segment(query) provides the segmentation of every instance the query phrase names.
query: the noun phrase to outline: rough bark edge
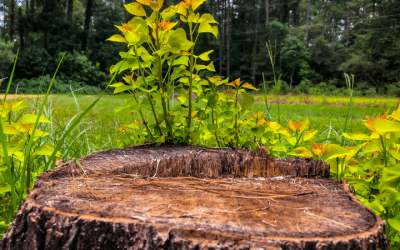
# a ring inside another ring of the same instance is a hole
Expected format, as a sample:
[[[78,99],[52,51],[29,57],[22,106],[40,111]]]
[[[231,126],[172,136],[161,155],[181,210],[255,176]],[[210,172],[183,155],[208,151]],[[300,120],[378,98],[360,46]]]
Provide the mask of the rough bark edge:
[[[306,177],[318,176],[324,178],[330,178],[330,166],[324,162],[316,160],[312,158],[304,158],[296,157],[287,159],[275,158],[269,155],[264,146],[256,151],[252,151],[226,148],[214,148],[195,146],[189,146],[200,151],[218,152],[218,155],[211,155],[206,159],[196,152],[183,157],[172,154],[165,158],[157,159],[147,162],[143,165],[139,166],[134,166],[129,164],[111,173],[116,174],[127,173],[148,176],[166,177],[189,176],[204,178],[239,177],[243,177],[252,178],[256,172],[257,176],[268,177],[287,175]],[[104,151],[98,151],[81,159],[82,165],[94,158],[113,151],[114,150],[106,150]],[[156,144],[146,144],[125,148],[127,150],[143,149],[156,147]]]
[[[252,249],[256,248],[277,249],[314,249],[318,250],[329,249],[372,249],[383,250],[389,248],[389,243],[384,234],[385,222],[368,209],[375,217],[375,224],[367,231],[346,236],[330,237],[310,237],[298,238],[274,236],[265,237],[237,235],[233,234],[181,228],[170,228],[149,222],[144,223],[139,220],[131,218],[105,217],[90,214],[67,212],[39,204],[34,199],[47,188],[43,187],[35,190],[27,197],[16,216],[7,233],[0,244],[0,249],[4,250],[35,249],[146,249]],[[363,204],[353,195],[349,193],[349,198],[358,203]]]

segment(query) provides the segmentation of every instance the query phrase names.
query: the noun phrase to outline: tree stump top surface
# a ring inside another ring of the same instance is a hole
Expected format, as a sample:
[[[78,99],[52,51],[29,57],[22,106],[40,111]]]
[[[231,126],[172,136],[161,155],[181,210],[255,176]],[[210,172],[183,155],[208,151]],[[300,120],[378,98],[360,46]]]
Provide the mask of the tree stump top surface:
[[[129,230],[125,232],[146,230],[153,233],[142,237],[142,245],[131,248],[126,246],[116,249],[153,249],[150,244],[157,244],[165,249],[191,249],[200,246],[224,246],[228,249],[242,249],[259,246],[268,249],[281,249],[283,245],[291,246],[291,249],[348,249],[346,248],[334,248],[343,243],[343,246],[377,244],[382,241],[384,226],[384,222],[367,209],[351,194],[341,182],[318,178],[308,178],[288,176],[267,178],[261,177],[249,177],[255,171],[241,168],[249,162],[253,164],[261,162],[250,158],[261,157],[249,152],[242,151],[242,156],[234,158],[240,153],[229,149],[211,149],[196,147],[175,147],[163,148],[143,147],[103,151],[84,157],[79,165],[72,161],[41,175],[35,185],[34,189],[23,204],[0,247],[0,249],[18,249],[10,247],[12,235],[21,229],[24,219],[40,229],[40,233],[52,231],[42,238],[42,245],[49,238],[56,242],[51,246],[72,249],[86,249],[84,244],[92,249],[97,243],[79,243],[79,236],[86,242],[84,236],[97,239],[104,228],[111,227],[108,237],[124,237],[115,229],[125,225]],[[65,247],[71,240],[71,222],[76,223],[78,237],[73,248]],[[226,178],[212,179],[183,176],[190,172],[200,177],[204,175],[213,176],[218,173]],[[213,161],[220,165],[222,161],[228,165],[214,169]],[[174,247],[173,238],[180,239],[181,244]],[[100,249],[115,249],[102,246]],[[135,225],[135,229],[131,229],[129,225]]]

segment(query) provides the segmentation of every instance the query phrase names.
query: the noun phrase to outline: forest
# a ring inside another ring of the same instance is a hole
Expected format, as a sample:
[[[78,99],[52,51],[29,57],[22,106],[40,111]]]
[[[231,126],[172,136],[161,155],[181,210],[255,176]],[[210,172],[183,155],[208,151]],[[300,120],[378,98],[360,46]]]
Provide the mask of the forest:
[[[196,50],[203,51],[215,50],[210,55],[214,63],[216,72],[223,78],[235,79],[239,78],[261,88],[265,79],[269,92],[281,94],[344,95],[346,89],[343,73],[352,74],[355,78],[355,95],[364,96],[400,96],[400,1],[391,0],[208,0],[200,8],[202,13],[210,13],[215,17],[219,27],[218,40],[211,34],[199,38]],[[128,49],[125,45],[105,40],[119,31],[115,26],[128,22],[132,17],[123,6],[133,0],[116,1],[111,0],[0,0],[0,79],[9,77],[17,52],[18,58],[13,79],[12,90],[21,93],[36,93],[47,87],[63,53],[67,52],[61,65],[52,92],[59,93],[74,91],[85,93],[97,93],[105,88],[110,77],[110,67],[120,60],[119,52]],[[272,68],[266,45],[269,41],[276,55],[275,68],[280,80],[278,85],[274,85]],[[181,0],[165,0],[164,6],[176,4]],[[181,21],[175,17],[174,22]]]

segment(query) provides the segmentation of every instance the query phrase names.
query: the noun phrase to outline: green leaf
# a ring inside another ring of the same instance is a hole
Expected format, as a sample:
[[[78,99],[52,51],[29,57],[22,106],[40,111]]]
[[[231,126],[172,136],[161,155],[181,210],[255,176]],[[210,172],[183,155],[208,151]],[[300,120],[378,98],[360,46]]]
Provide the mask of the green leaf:
[[[125,84],[121,82],[117,82],[117,83],[109,85],[111,87],[117,88],[118,87],[125,85]]]
[[[174,60],[172,65],[174,66],[175,65],[183,65],[188,66],[189,59],[188,56],[182,56],[178,58],[179,59]]]
[[[393,189],[397,187],[400,183],[400,164],[396,164],[396,165],[385,167],[383,168],[381,180],[379,187],[380,192],[383,193],[385,189]]]
[[[116,34],[112,36],[109,38],[105,40],[107,41],[111,41],[123,43],[127,43],[127,40],[125,38],[118,34]]]
[[[22,123],[29,124],[33,124],[35,123],[38,116],[35,114],[26,114],[22,116],[19,121]],[[42,123],[53,123],[45,117],[46,116],[41,115],[39,121],[37,122]]]
[[[392,156],[392,157],[396,159],[396,160],[400,160],[400,153],[394,150],[390,150],[388,151]]]
[[[175,91],[180,95],[176,98],[182,103],[180,104],[184,104],[188,99],[188,94],[185,89],[181,88],[179,88]]]
[[[122,85],[124,86],[120,86],[115,89],[113,93],[114,94],[120,93],[128,90],[132,90],[132,86],[128,85]]]
[[[396,231],[400,232],[400,215],[397,215],[397,216],[393,218],[389,218],[388,221],[389,225],[395,229]]]
[[[181,44],[180,49],[186,51],[190,50],[195,44],[195,43],[188,40],[182,43]]]
[[[117,63],[117,64],[110,67],[110,73],[112,74],[116,72],[118,70],[120,71],[117,73],[120,73],[125,70],[130,68],[129,62],[128,64],[126,61],[121,61]]]
[[[210,33],[214,34],[214,35],[217,39],[218,33],[218,27],[217,29],[213,28],[210,24],[206,22],[202,22],[199,27],[198,30],[199,33]]]
[[[170,37],[169,35],[168,43],[174,43],[181,44],[187,40],[187,38],[185,30],[183,28],[179,28],[171,32]]]
[[[124,6],[129,13],[136,16],[146,16],[146,13],[142,5],[136,2],[132,2],[134,3],[126,4]]]
[[[0,184],[0,194],[7,193],[5,192],[10,192],[11,190],[11,186],[8,184]]]
[[[0,221],[0,228],[3,228],[8,229],[10,225],[8,224],[4,221]]]
[[[205,52],[198,56],[198,58],[199,58],[204,61],[208,61],[210,60],[209,55],[209,54],[213,52],[215,50],[212,50]]]
[[[352,153],[348,150],[347,150],[340,146],[336,144],[331,144],[327,145],[325,150],[324,157],[325,161],[339,157],[345,156],[346,155],[350,153]]]
[[[43,145],[35,150],[35,155],[48,155],[48,156],[52,155],[52,154],[54,150],[54,145],[48,143],[44,145]],[[61,153],[59,152],[57,152],[56,155],[56,157],[61,157]]]
[[[241,107],[242,107],[242,111],[245,111],[251,109],[251,108],[254,103],[254,96],[250,94],[245,93],[241,93],[243,94],[240,94],[242,98]]]
[[[216,124],[209,124],[208,123],[207,128],[211,133],[215,133],[217,131],[218,127],[218,125]]]
[[[304,157],[313,157],[313,155],[311,151],[304,147],[299,147],[295,149],[291,152],[287,153],[289,155]]]

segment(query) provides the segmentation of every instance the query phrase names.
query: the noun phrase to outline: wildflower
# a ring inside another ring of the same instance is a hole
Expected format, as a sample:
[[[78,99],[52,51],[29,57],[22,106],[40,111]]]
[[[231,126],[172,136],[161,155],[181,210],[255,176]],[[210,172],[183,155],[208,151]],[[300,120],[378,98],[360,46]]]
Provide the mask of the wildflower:
[[[164,31],[167,31],[172,29],[177,23],[178,22],[174,22],[166,21],[162,20],[162,21],[158,23],[159,28]]]
[[[326,146],[325,144],[319,144],[312,142],[311,141],[312,145],[312,151],[313,151],[315,155],[319,156],[323,154],[325,152]]]
[[[123,23],[122,26],[119,26],[115,25],[119,30],[125,34],[126,32],[130,31],[134,31],[134,30],[136,27],[131,26],[125,23]]]
[[[367,120],[363,120],[363,124],[369,129],[372,131],[375,131],[375,128],[373,124],[373,121],[377,119],[381,119],[386,120],[388,117],[388,112],[389,111],[385,112],[385,114],[381,116],[380,114],[375,118],[374,118],[367,116]]]

